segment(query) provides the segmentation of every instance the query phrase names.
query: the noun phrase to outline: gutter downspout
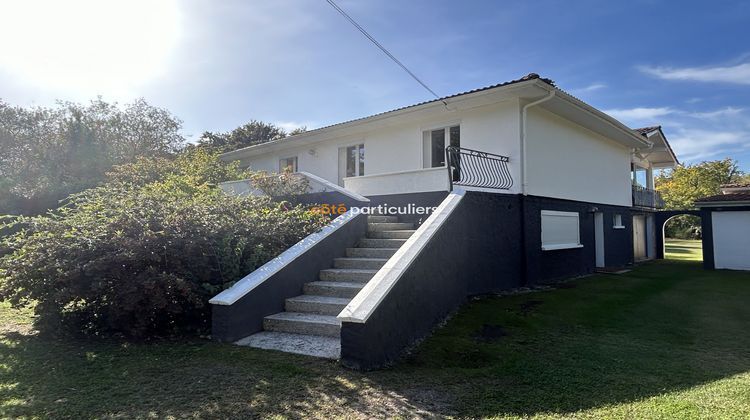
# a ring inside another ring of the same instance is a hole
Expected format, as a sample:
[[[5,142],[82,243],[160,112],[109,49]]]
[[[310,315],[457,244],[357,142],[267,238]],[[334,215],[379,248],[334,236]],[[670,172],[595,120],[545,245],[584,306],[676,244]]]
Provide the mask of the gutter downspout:
[[[527,111],[530,107],[538,105],[552,99],[555,95],[557,91],[551,90],[548,95],[536,101],[530,103],[523,106],[521,114],[521,173],[521,183],[522,195],[527,196],[527,155],[526,151],[527,135]]]
[[[551,90],[548,95],[538,100],[522,106],[521,119],[521,188],[522,194],[520,198],[520,218],[522,251],[521,254],[521,274],[522,284],[525,286],[532,282],[529,266],[529,259],[528,255],[534,245],[533,243],[528,241],[527,229],[530,222],[527,216],[527,155],[526,150],[527,126],[527,111],[530,107],[538,105],[551,99],[556,95],[556,90]]]

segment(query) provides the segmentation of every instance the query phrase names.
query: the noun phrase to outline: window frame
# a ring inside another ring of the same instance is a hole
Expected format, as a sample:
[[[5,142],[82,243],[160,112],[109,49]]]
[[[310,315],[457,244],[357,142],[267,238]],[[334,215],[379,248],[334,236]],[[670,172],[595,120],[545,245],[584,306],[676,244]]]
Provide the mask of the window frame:
[[[295,155],[294,156],[282,157],[280,157],[278,161],[279,163],[279,173],[284,173],[286,168],[290,165],[282,166],[282,162],[287,161],[288,161],[293,158],[292,169],[291,173],[298,172],[298,157],[299,156]]]
[[[614,214],[613,215],[613,229],[625,229],[625,227],[623,223],[622,224],[623,219],[621,213],[616,213]]]
[[[456,121],[444,124],[432,126],[422,127],[422,169],[447,168],[447,160],[445,154],[446,145],[451,145],[451,139],[450,132],[453,127],[458,127],[458,147],[460,147],[461,139],[461,121]],[[443,130],[443,146],[442,150],[443,154],[443,165],[439,166],[433,166],[433,142],[432,133],[439,130]]]
[[[649,183],[648,178],[648,168],[647,168],[633,162],[631,169],[631,181],[632,185],[644,188],[648,188]],[[643,185],[639,182],[638,177],[638,173],[643,173],[643,177],[645,182]]]
[[[349,144],[341,146],[339,149],[343,149],[344,153],[344,178],[357,177],[365,175],[365,170],[364,165],[366,162],[365,151],[365,142],[359,142],[357,143]],[[355,153],[354,164],[354,174],[350,176],[347,173],[348,157],[348,153],[350,148],[354,148]],[[362,159],[363,156],[365,159]]]
[[[540,215],[540,229],[541,249],[544,251],[583,248],[583,245],[580,240],[580,212],[573,212],[549,210],[541,210]],[[575,238],[571,238],[571,241],[550,241],[548,238],[545,242],[545,231],[550,232],[549,225],[556,218],[560,221],[564,221],[560,218],[575,218],[576,223]],[[547,228],[545,230],[545,220],[547,223]]]

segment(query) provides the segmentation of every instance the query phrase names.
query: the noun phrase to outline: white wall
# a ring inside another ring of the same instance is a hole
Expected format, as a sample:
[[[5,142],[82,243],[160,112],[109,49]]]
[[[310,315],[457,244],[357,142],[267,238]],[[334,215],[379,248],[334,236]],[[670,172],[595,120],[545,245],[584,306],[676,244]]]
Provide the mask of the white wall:
[[[312,145],[289,148],[283,151],[241,161],[256,170],[278,171],[278,159],[293,156],[298,156],[298,170],[313,173],[333,183],[338,183],[338,148],[358,144],[365,144],[365,176],[423,169],[422,131],[445,126],[461,124],[461,146],[468,148],[509,156],[509,166],[514,183],[509,193],[521,193],[520,152],[520,106],[517,98],[501,102],[465,110],[441,112],[440,116],[426,117],[353,135],[332,138]],[[527,125],[528,177],[528,194],[596,203],[631,206],[630,149],[538,107],[529,109]],[[393,192],[405,192],[403,188],[394,186]],[[391,182],[399,182],[395,177],[384,177]]]
[[[360,144],[365,144],[365,176],[422,169],[423,161],[423,148],[422,131],[439,127],[457,124],[461,124],[461,146],[473,149],[509,156],[511,173],[514,180],[514,188],[508,192],[520,192],[520,182],[519,105],[517,99],[462,111],[445,111],[438,117],[433,117],[378,129],[358,135],[334,138],[309,146],[289,148],[282,152],[274,152],[268,155],[242,160],[241,164],[256,170],[277,171],[279,158],[298,156],[298,170],[312,173],[334,183],[338,183],[338,147]]]
[[[727,211],[725,212],[712,212],[712,223],[713,237],[714,259],[715,268],[722,269],[750,270],[750,211]]]
[[[444,168],[432,168],[434,169],[415,170],[363,176],[344,178],[345,188],[350,191],[366,196],[422,192],[441,191],[447,191],[449,188],[448,174]]]
[[[631,206],[631,192],[630,169],[631,155],[628,148],[538,107],[529,109],[527,119],[527,174],[528,194],[596,203]]]

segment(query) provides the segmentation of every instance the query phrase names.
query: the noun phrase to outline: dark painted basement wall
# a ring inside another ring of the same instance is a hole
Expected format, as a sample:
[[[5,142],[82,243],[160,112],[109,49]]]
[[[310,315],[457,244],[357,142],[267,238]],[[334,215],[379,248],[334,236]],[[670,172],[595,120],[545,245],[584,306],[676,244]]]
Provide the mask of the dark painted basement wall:
[[[441,320],[465,301],[468,296],[485,294],[592,273],[595,265],[593,209],[604,212],[606,253],[609,264],[625,265],[632,260],[632,220],[629,208],[536,197],[475,192],[467,192],[458,206],[364,324],[344,322],[342,326],[342,362],[347,366],[362,369],[377,368],[395,361],[404,349],[428,334]],[[579,212],[582,248],[567,250],[541,251],[541,210],[573,211]],[[625,229],[613,229],[614,213],[621,213]]]
[[[346,366],[357,369],[372,369],[384,366],[396,360],[405,348],[426,335],[451,311],[465,301],[468,289],[466,267],[468,262],[476,260],[469,253],[467,226],[470,214],[464,198],[430,240],[369,317],[365,323],[343,322],[341,329],[341,362]]]
[[[633,241],[633,212],[628,208],[608,206],[598,206],[603,213],[604,225],[605,259],[605,265],[608,267],[623,267],[632,263],[634,258]],[[614,229],[614,215],[620,213],[624,229]]]
[[[609,266],[624,266],[632,261],[632,214],[629,207],[625,207],[587,203],[543,197],[528,196],[523,200],[525,229],[524,234],[525,253],[526,259],[525,284],[530,285],[547,283],[563,279],[593,273],[595,265],[594,211],[604,212],[605,264]],[[580,240],[583,248],[542,251],[541,246],[541,210],[579,212]],[[613,229],[613,216],[616,213],[622,214],[624,229]]]
[[[368,205],[372,207],[376,207],[380,205],[396,207],[405,207],[411,204],[415,206],[432,207],[437,207],[448,195],[448,191],[437,191],[433,192],[426,192],[402,194],[381,195],[367,196],[371,200]],[[414,223],[418,226],[428,218],[430,214],[422,215],[412,214],[414,215],[399,215],[400,221],[408,223]]]

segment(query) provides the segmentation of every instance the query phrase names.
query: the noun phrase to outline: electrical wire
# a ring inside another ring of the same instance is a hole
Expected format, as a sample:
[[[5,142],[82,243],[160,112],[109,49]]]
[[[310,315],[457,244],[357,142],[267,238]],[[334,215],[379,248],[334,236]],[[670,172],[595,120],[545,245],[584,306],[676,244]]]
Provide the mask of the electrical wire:
[[[329,5],[330,5],[345,18],[369,40],[377,47],[388,57],[399,66],[417,82],[437,99],[442,101],[447,108],[447,103],[420,79],[399,60],[381,44],[360,25],[348,14],[332,0],[326,0]]]

